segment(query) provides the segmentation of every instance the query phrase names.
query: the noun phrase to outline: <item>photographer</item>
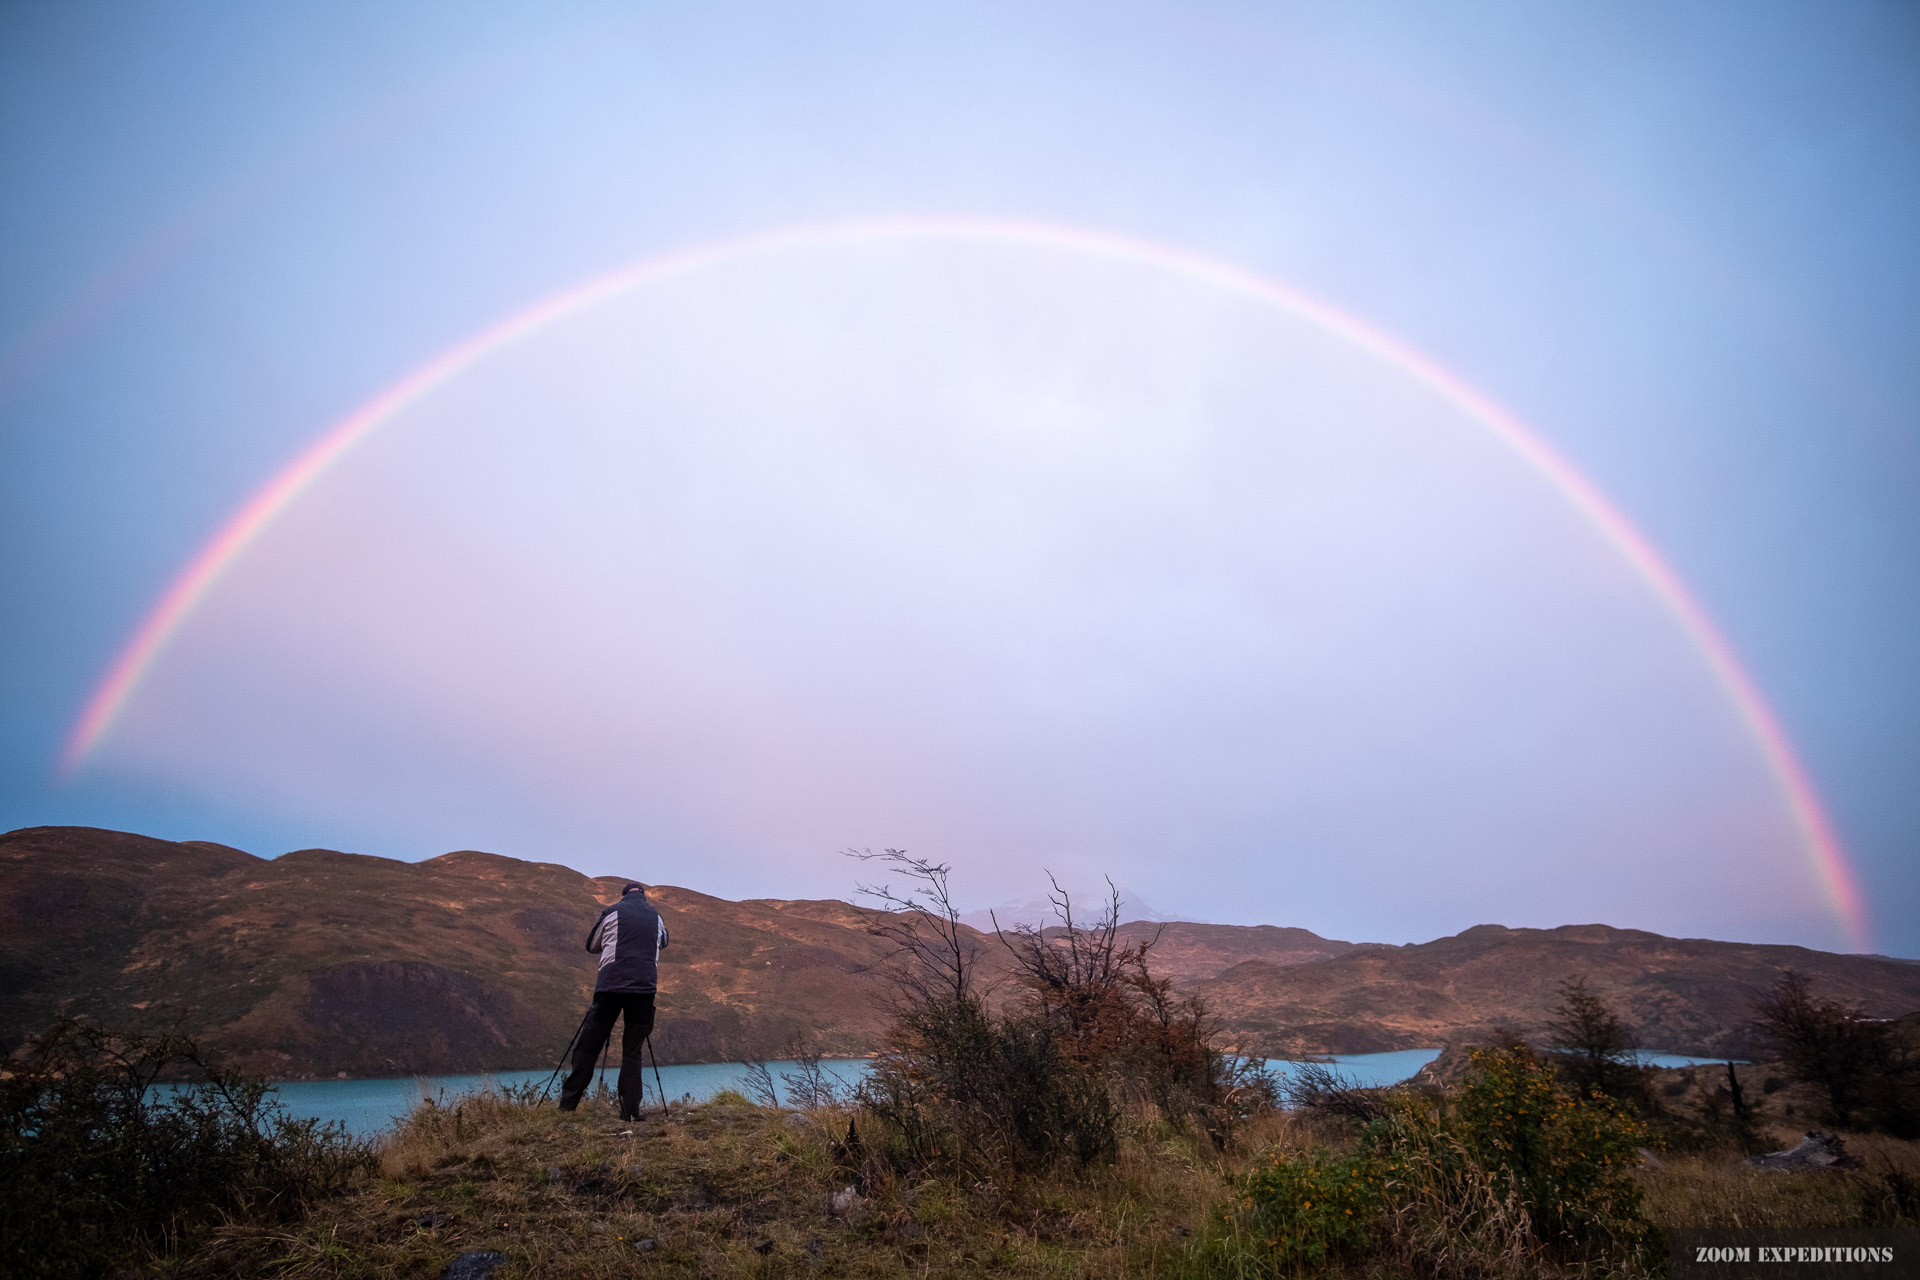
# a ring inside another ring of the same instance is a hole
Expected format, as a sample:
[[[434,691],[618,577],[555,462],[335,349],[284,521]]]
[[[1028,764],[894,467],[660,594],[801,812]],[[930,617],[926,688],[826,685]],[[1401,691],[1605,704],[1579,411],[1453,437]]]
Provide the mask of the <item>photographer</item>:
[[[644,886],[628,881],[618,902],[604,909],[587,936],[586,949],[600,956],[595,992],[576,1041],[571,1068],[561,1092],[559,1106],[564,1112],[576,1109],[592,1077],[595,1060],[610,1038],[615,1020],[624,1015],[621,1064],[618,1080],[621,1119],[639,1119],[642,1097],[642,1051],[654,1024],[659,952],[668,944],[668,931],[658,911],[648,902]]]

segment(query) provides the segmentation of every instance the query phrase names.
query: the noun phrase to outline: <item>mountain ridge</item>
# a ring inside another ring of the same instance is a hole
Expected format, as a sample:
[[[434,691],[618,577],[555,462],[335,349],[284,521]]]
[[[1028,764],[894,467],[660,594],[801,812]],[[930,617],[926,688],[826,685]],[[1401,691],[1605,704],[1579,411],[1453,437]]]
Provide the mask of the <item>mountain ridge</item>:
[[[426,1074],[538,1067],[557,1058],[586,1006],[594,973],[584,934],[601,906],[615,899],[625,879],[468,849],[414,862],[310,848],[267,859],[208,841],[175,842],[94,828],[39,827],[0,834],[0,1040],[12,1047],[65,1011],[117,1026],[181,1026],[209,1049],[270,1078]],[[1814,977],[1822,993],[1894,1017],[1920,1007],[1920,963],[1881,957],[1838,956],[1796,947],[1683,939],[1595,924],[1534,931],[1482,924],[1445,938],[1402,946],[1344,942],[1287,927],[1129,921],[1120,931],[1131,942],[1152,939],[1151,966],[1183,993],[1206,999],[1227,1044],[1267,1056],[1435,1046],[1490,1035],[1497,1026],[1535,1032],[1552,1010],[1560,980],[1586,975],[1650,1048],[1745,1055],[1751,1048],[1750,1000],[1791,964]],[[655,1047],[662,1062],[777,1055],[794,1036],[835,1057],[868,1053],[886,1024],[883,940],[869,930],[884,913],[838,900],[726,899],[661,884],[648,891],[670,926]],[[979,935],[986,981],[1006,985],[1009,958],[989,935]]]

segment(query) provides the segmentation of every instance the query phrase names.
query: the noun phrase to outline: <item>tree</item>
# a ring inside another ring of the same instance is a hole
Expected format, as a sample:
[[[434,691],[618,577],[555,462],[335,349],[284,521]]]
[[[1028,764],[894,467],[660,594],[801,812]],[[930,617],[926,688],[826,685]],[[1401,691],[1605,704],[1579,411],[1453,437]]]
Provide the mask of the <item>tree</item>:
[[[1861,1008],[1814,996],[1808,977],[1790,969],[1784,971],[1770,993],[1755,1003],[1756,1022],[1774,1043],[1791,1076],[1822,1089],[1838,1125],[1884,1128],[1904,1136],[1920,1128],[1916,1114],[1916,1062],[1912,1047],[1889,1022],[1869,1018]]]
[[[1644,1074],[1632,1058],[1632,1041],[1619,1017],[1605,1001],[1589,989],[1585,975],[1563,981],[1559,988],[1562,1001],[1546,1025],[1552,1057],[1563,1078],[1582,1096],[1596,1090],[1617,1100],[1639,1103],[1644,1100]]]

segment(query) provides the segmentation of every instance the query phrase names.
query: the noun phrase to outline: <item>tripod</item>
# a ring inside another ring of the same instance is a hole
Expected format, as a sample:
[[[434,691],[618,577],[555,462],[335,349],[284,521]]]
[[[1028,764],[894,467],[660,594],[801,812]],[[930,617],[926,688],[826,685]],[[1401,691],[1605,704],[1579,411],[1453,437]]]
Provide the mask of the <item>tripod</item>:
[[[543,1105],[549,1095],[552,1083],[569,1064],[573,1050],[592,1013],[591,1004],[565,1048],[559,1062],[544,1086],[540,1099],[535,1105]],[[644,1052],[651,1061],[660,1098],[662,1114],[671,1116],[659,1069],[656,1055],[652,1049],[650,1032],[644,1043]],[[603,1082],[612,1038],[610,1034],[603,1048],[599,1074]],[[644,1092],[644,1068],[641,1087]]]

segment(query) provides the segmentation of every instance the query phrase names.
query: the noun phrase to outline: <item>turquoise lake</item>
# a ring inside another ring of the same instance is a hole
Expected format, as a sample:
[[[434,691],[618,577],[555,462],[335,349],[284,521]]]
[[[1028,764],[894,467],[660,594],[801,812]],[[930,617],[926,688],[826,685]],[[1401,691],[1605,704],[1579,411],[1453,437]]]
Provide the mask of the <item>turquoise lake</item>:
[[[386,1128],[424,1097],[448,1104],[468,1093],[499,1085],[541,1084],[549,1078],[548,1070],[447,1076],[286,1082],[276,1085],[278,1100],[291,1115],[337,1122],[356,1135],[370,1135]],[[669,1104],[701,1101],[727,1087],[745,1092],[745,1071],[741,1063],[668,1065],[658,1068],[659,1082],[650,1066],[645,1077],[647,1107],[658,1106],[660,1086],[664,1087]],[[1370,1054],[1334,1055],[1335,1070],[1360,1086],[1381,1086],[1406,1080],[1438,1055],[1438,1049],[1419,1049]],[[825,1061],[821,1065],[843,1084],[855,1083],[865,1071],[866,1059]],[[1684,1066],[1721,1060],[1643,1051],[1638,1059],[1649,1066]],[[1268,1068],[1285,1078],[1299,1065],[1288,1060],[1268,1060]],[[795,1071],[793,1062],[769,1062],[778,1087],[780,1074]],[[618,1070],[610,1069],[596,1074],[611,1090]]]

